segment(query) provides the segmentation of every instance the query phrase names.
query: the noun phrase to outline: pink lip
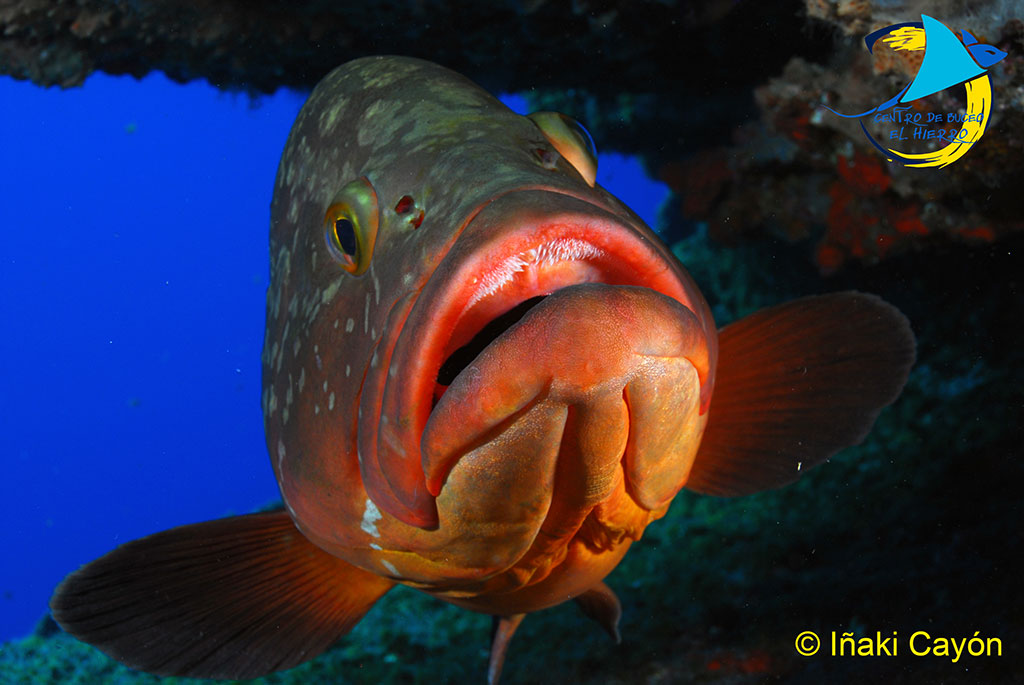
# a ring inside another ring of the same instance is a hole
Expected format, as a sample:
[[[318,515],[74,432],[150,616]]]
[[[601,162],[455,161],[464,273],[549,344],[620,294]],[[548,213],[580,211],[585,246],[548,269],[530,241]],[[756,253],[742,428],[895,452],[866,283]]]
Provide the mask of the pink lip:
[[[437,332],[452,331],[445,342],[441,334],[431,342],[438,366],[456,350],[471,340],[487,323],[529,299],[550,294],[562,288],[583,283],[600,283],[650,287],[690,306],[677,280],[666,273],[664,265],[644,259],[644,246],[597,227],[562,224],[537,225],[529,234],[519,234],[496,249],[479,255],[478,259],[465,265],[458,276],[453,279],[454,286],[448,299],[448,306],[439,315],[438,321],[454,321],[450,326],[438,325]]]
[[[440,367],[451,354],[472,339],[487,323],[531,298],[548,295],[562,288],[583,283],[598,283],[647,287],[675,299],[692,311],[714,330],[701,295],[692,281],[645,228],[630,226],[592,205],[587,212],[544,216],[542,221],[531,222],[529,216],[517,222],[513,215],[485,211],[472,222],[493,236],[461,259],[431,303],[435,309],[432,325],[422,343],[419,368],[424,372],[413,377],[424,381],[434,381]],[[418,390],[431,396],[432,401],[425,404],[424,424],[432,404],[446,389],[431,382]],[[494,230],[480,224],[497,224]],[[510,202],[519,199],[514,196],[506,196]]]

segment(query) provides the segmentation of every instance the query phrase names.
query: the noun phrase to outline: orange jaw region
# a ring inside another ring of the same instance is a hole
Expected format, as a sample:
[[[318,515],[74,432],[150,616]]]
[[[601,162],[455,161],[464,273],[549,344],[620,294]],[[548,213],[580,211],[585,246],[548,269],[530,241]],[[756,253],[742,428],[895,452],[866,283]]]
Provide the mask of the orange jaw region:
[[[625,470],[628,491],[643,508],[653,510],[666,504],[684,484],[705,422],[699,412],[701,376],[707,376],[707,346],[696,316],[677,302],[648,288],[590,283],[560,288],[530,309],[523,318],[491,343],[457,376],[432,412],[423,436],[423,463],[428,491],[437,496],[464,456],[469,456],[477,469],[486,460],[489,472],[521,471],[523,479],[542,466],[533,458],[538,444],[557,445],[558,473],[566,475],[557,483],[545,528],[553,513],[565,519],[559,528],[575,532],[588,511],[610,495],[620,466]],[[459,496],[473,499],[474,491]]]
[[[667,392],[654,386],[668,378],[696,390],[695,406],[703,413],[713,376],[716,333],[707,308],[691,280],[645,227],[632,225],[588,202],[555,192],[521,191],[503,196],[485,207],[466,227],[418,298],[389,357],[383,360],[389,376],[377,413],[380,425],[374,427],[375,463],[361,439],[361,464],[368,493],[382,509],[409,524],[430,528],[442,524],[437,498],[458,456],[499,438],[521,412],[536,414],[532,426],[520,425],[502,439],[506,444],[532,440],[534,453],[557,454],[566,421],[577,434],[577,424],[599,426],[608,418],[622,433],[600,448],[617,464],[625,450],[636,477],[632,482],[651,481],[641,448],[625,446],[630,424],[626,403],[640,402],[627,384],[648,382],[650,392]],[[654,368],[654,352],[660,338],[676,340],[678,345],[661,356],[684,360],[678,369]],[[674,485],[657,487],[637,501],[652,505],[679,490]],[[538,394],[554,388],[560,393],[543,410],[535,407]],[[676,439],[647,433],[629,443]],[[593,399],[611,392],[613,403]]]

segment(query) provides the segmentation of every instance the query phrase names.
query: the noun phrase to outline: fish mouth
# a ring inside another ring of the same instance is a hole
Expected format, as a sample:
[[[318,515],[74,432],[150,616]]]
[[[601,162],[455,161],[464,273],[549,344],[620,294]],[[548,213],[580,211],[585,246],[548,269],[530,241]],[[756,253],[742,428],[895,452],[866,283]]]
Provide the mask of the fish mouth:
[[[493,342],[547,296],[563,288],[589,283],[646,287],[673,298],[699,316],[706,305],[692,281],[645,226],[609,215],[604,208],[587,203],[586,213],[564,213],[537,218],[528,214],[517,221],[507,219],[515,212],[492,207],[471,222],[476,234],[490,234],[498,238],[470,248],[470,254],[449,255],[463,262],[438,299],[437,326],[423,352],[431,358],[427,367],[438,366],[430,404],[432,408],[459,373]],[[494,204],[522,203],[522,195],[534,195],[538,190],[508,196]],[[566,196],[552,191],[542,191],[547,199],[564,204]],[[497,214],[500,226],[493,226]]]
[[[563,288],[586,283],[599,283],[623,285],[642,285],[636,273],[632,272],[606,248],[600,247],[580,235],[578,226],[556,225],[539,229],[538,234],[529,236],[525,244],[511,244],[506,255],[490,253],[481,262],[479,271],[463,282],[463,291],[456,296],[466,302],[457,317],[440,355],[444,360],[438,369],[432,404],[436,403],[462,370],[501,335],[549,295]]]
[[[375,438],[360,443],[361,465],[368,491],[381,507],[401,520],[425,529],[440,525],[435,500],[443,483],[427,477],[431,460],[420,444],[435,408],[440,409],[448,389],[473,370],[473,361],[484,356],[552,294],[593,284],[644,288],[677,302],[709,341],[715,338],[714,322],[696,285],[653,233],[625,209],[621,214],[588,200],[554,190],[530,190],[508,193],[491,202],[470,219],[425,286],[401,328],[393,353],[385,362],[389,377],[378,406],[381,418]],[[710,382],[701,384],[701,396],[710,397]],[[713,369],[714,349],[710,352]]]
[[[532,308],[546,298],[548,294],[540,294],[528,298],[511,307],[510,309],[486,322],[469,341],[459,347],[446,357],[438,372],[433,404],[439,399],[461,371],[489,345],[509,328],[519,321]],[[459,322],[464,324],[464,330],[455,332],[447,347],[449,349],[458,343],[465,335],[466,331],[475,328],[474,316],[468,316]]]

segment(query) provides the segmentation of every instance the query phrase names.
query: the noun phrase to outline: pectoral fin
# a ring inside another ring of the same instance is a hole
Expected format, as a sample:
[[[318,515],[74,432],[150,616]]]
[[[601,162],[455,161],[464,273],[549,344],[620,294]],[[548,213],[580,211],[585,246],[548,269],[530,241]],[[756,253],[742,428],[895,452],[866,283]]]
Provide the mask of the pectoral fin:
[[[799,299],[758,312],[722,329],[716,384],[709,411],[708,424],[686,486],[698,492],[723,496],[748,494],[793,482],[809,469],[844,448],[858,443],[866,436],[880,410],[895,400],[902,389],[915,356],[914,336],[902,312],[875,296],[854,291]]]
[[[58,587],[50,604],[54,618],[66,631],[133,668],[161,675],[230,679],[250,678],[293,667],[318,655],[353,627],[377,600],[394,585],[391,581],[357,568],[317,548],[298,531],[285,511],[228,518],[175,528],[128,543],[69,575]]]

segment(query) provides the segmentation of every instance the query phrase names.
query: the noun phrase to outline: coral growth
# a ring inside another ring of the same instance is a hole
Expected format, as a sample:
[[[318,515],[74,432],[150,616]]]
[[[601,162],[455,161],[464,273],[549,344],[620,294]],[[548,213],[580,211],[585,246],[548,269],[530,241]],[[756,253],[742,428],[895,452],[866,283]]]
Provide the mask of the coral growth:
[[[662,164],[659,177],[683,197],[681,208],[688,221],[707,221],[710,235],[728,242],[765,232],[791,241],[812,240],[811,256],[823,273],[833,273],[851,262],[877,262],[905,252],[953,243],[991,242],[1024,229],[1018,190],[1024,175],[1024,34],[1020,20],[962,26],[985,36],[1010,56],[991,70],[994,102],[986,134],[963,158],[942,169],[916,169],[889,162],[866,138],[859,118],[841,118],[822,106],[845,112],[863,112],[897,94],[917,72],[922,51],[899,53],[884,46],[869,55],[856,31],[879,27],[869,3],[819,3],[808,9],[812,16],[829,17],[850,36],[839,40],[829,67],[794,58],[780,75],[754,91],[760,117],[735,131],[732,145],[698,151],[685,161]],[[944,90],[928,100],[938,113],[964,112],[964,88]],[[866,125],[880,136],[911,135],[897,124],[874,123],[868,115]],[[930,110],[916,101],[908,112],[926,118]],[[918,146],[933,150],[938,141],[923,141]]]

